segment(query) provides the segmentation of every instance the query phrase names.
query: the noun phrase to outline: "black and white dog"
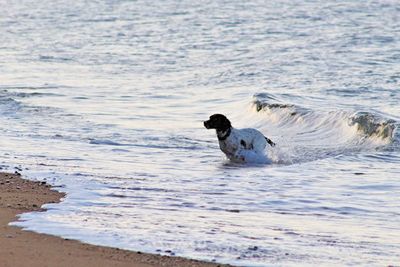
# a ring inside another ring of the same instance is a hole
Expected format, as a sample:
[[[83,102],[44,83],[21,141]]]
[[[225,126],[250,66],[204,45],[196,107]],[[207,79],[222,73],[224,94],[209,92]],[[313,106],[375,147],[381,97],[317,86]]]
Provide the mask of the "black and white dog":
[[[252,128],[238,129],[233,128],[230,121],[224,115],[220,114],[215,114],[210,116],[209,120],[203,122],[206,129],[216,129],[216,131],[219,142],[220,149],[224,152],[229,159],[236,162],[248,162],[247,155],[251,152],[262,156],[267,143],[272,146],[276,144],[257,130]]]

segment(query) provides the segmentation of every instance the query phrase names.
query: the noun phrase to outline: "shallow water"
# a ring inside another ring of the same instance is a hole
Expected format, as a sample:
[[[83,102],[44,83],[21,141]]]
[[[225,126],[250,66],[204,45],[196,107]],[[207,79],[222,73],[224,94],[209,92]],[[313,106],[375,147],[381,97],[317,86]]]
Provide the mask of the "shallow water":
[[[63,204],[48,205],[48,212],[25,214],[17,224],[27,229],[114,247],[251,266],[347,265],[382,266],[399,263],[400,255],[400,139],[398,129],[400,118],[400,9],[395,1],[300,2],[278,1],[243,3],[239,1],[169,1],[157,2],[133,1],[73,2],[49,1],[33,2],[23,1],[1,1],[8,11],[0,17],[0,75],[0,162],[3,169],[22,168],[22,173],[32,179],[46,180],[68,194]],[[201,122],[216,112],[227,114],[235,127],[256,127],[278,144],[266,152],[273,164],[236,164],[228,162],[219,150],[215,133],[204,129]]]

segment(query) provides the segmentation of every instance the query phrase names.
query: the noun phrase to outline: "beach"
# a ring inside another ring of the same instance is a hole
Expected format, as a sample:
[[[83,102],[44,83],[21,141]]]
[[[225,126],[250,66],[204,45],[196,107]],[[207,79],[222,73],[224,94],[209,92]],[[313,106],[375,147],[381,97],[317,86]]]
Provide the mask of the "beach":
[[[52,190],[50,186],[44,182],[35,182],[23,179],[19,173],[14,174],[4,173],[0,173],[0,258],[2,267],[18,267],[27,266],[31,267],[58,266],[73,266],[77,267],[82,266],[88,267],[93,266],[135,266],[140,267],[163,266],[221,266],[221,265],[182,258],[149,254],[86,244],[74,240],[70,240],[48,235],[25,231],[18,227],[8,226],[9,223],[16,220],[16,215],[26,212],[39,211],[44,211],[41,206],[47,203],[57,203],[64,197],[63,193]]]

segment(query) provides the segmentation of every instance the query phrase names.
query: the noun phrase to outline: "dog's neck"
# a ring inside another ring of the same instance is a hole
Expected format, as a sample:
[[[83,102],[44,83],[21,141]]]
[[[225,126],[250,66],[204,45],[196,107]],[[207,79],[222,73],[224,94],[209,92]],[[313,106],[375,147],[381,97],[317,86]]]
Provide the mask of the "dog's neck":
[[[217,136],[219,141],[223,141],[227,139],[229,136],[231,132],[231,127],[227,128],[229,129],[223,130],[217,130],[216,133],[217,131]]]

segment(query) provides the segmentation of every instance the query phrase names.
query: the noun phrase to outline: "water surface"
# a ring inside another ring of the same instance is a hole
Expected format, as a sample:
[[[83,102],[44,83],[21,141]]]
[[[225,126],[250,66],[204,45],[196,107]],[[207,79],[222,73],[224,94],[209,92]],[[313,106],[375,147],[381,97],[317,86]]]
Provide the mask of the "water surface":
[[[249,266],[330,266],[334,265],[383,266],[398,264],[400,257],[400,139],[398,129],[400,118],[400,10],[396,1],[267,1],[251,1],[152,1],[28,1],[0,1],[6,9],[0,19],[0,135],[0,162],[3,169],[22,168],[22,173],[31,179],[46,180],[68,194],[65,201],[56,205],[47,205],[48,212],[24,214],[17,224],[27,229],[114,247]],[[204,129],[201,122],[213,113],[225,113],[236,127],[256,127],[278,144],[266,152],[273,162],[269,165],[239,165],[228,162],[220,152],[214,132]]]

